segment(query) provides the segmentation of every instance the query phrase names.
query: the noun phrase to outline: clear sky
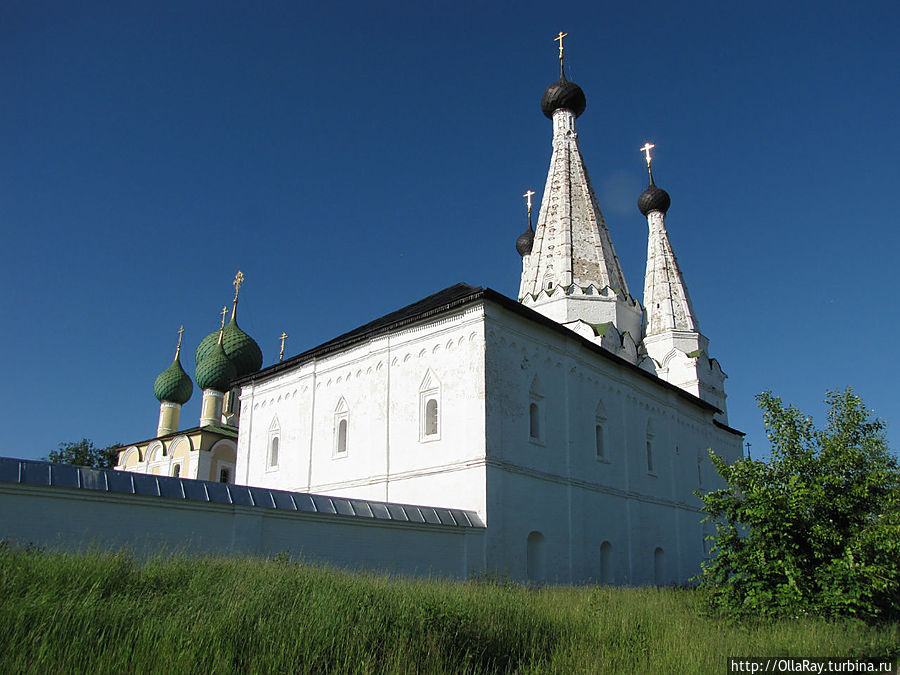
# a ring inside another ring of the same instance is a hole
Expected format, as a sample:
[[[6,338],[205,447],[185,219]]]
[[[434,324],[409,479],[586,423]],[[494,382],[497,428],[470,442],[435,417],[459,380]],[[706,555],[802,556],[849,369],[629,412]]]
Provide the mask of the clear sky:
[[[245,272],[238,320],[262,347],[266,366],[277,360],[280,333],[286,331],[290,356],[461,280],[515,296],[522,266],[513,244],[524,227],[523,191],[542,192],[550,156],[551,124],[540,112],[540,95],[558,75],[555,33],[566,30],[567,75],[585,90],[588,110],[578,120],[580,145],[633,295],[642,296],[647,227],[634,202],[647,183],[640,145],[655,142],[654,178],[673,196],[667,226],[703,330],[726,372],[730,423],[747,432],[755,455],[768,447],[753,395],[769,389],[821,420],[825,391],[851,385],[888,424],[892,449],[900,448],[896,358],[898,334],[898,143],[900,6],[895,2],[421,2],[245,2],[4,0],[0,5],[0,279],[2,283],[0,351],[5,357],[0,456],[41,457],[61,442],[88,437],[100,445],[152,438],[159,417],[152,382],[171,362],[180,324],[185,324],[185,369],[194,373],[193,350],[219,323],[219,309],[230,302],[235,271]],[[182,413],[182,428],[197,424],[201,396],[197,388]]]

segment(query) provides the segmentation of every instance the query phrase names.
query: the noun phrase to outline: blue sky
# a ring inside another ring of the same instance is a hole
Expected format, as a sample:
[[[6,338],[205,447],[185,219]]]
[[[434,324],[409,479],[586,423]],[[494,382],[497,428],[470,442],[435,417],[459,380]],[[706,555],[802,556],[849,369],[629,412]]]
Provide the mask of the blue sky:
[[[550,157],[551,126],[538,107],[543,89],[557,78],[555,33],[566,30],[567,75],[585,90],[588,106],[578,125],[580,144],[632,293],[641,297],[648,227],[634,205],[647,180],[639,148],[647,139],[656,144],[654,176],[673,198],[667,225],[705,335],[725,370],[731,424],[747,432],[755,455],[768,447],[753,395],[769,389],[821,420],[825,391],[851,385],[890,426],[891,447],[899,449],[896,384],[897,282],[898,48],[900,6],[891,2],[632,3],[426,2],[361,3],[109,2],[81,3],[6,0],[0,7],[0,180],[2,352],[7,359],[0,455],[38,458],[64,441],[88,437],[100,445],[151,438],[158,422],[152,381],[171,362],[179,325],[185,324],[185,368],[193,373],[193,348],[218,325],[220,308],[230,301],[235,270],[244,270],[239,322],[262,346],[266,365],[277,360],[280,332],[287,331],[289,356],[461,280],[516,295],[521,264],[513,246],[524,222],[522,192],[542,190]],[[181,414],[183,428],[199,420],[199,391]]]

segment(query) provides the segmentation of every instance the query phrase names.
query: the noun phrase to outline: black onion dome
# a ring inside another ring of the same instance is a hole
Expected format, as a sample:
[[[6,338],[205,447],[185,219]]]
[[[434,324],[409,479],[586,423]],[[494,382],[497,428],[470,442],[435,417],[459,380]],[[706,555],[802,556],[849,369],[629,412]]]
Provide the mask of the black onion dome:
[[[664,190],[651,183],[651,185],[640,195],[637,204],[640,211],[645,217],[652,211],[659,211],[665,214],[670,207],[671,201],[669,194]]]
[[[516,249],[520,256],[530,255],[533,245],[534,235],[536,234],[529,224],[529,228],[516,239]]]
[[[541,108],[544,115],[551,119],[555,111],[559,109],[567,109],[573,112],[576,117],[580,116],[586,108],[586,100],[584,92],[577,84],[567,81],[563,75],[560,80],[550,85],[543,94],[541,102]]]

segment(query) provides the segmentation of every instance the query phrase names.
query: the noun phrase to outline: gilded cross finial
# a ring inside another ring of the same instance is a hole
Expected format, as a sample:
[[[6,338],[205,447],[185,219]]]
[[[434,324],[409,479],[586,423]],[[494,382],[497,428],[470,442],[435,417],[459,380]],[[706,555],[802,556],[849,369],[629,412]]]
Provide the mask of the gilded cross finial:
[[[532,200],[531,197],[536,193],[531,190],[527,190],[525,194],[522,196],[526,198],[529,227],[531,227]]]
[[[284,349],[286,337],[290,337],[286,334],[287,333],[283,331],[280,338],[281,342],[281,346],[279,358],[279,362],[283,360]]]
[[[238,270],[233,282],[235,288],[235,292],[234,301],[236,304],[238,297],[240,287],[244,281],[244,276],[242,272]]]
[[[234,320],[236,315],[236,306],[238,302],[239,289],[244,281],[244,275],[239,269],[233,282],[235,289],[235,293],[233,302],[232,315],[232,320]]]
[[[225,318],[227,314],[228,310],[227,311],[227,306],[223,306],[223,308],[220,313],[221,315],[221,324],[220,329],[223,329],[225,324]]]
[[[569,34],[560,31],[558,35],[554,40],[559,42],[559,57],[561,73],[561,76],[563,76],[563,65],[564,55],[563,38]]]
[[[178,340],[176,350],[175,358],[177,359],[179,355],[182,342],[182,337],[184,330],[183,325],[181,325],[178,331]]]
[[[648,171],[650,178],[650,182],[653,183],[652,172],[651,165],[652,159],[650,155],[650,150],[656,146],[648,142],[645,142],[644,146],[638,150],[645,154],[645,158],[647,165]]]

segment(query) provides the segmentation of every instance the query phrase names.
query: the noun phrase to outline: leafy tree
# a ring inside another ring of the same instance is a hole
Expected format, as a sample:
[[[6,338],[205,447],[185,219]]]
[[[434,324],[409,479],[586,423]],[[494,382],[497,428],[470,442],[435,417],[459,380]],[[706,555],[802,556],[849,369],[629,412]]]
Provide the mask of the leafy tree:
[[[811,419],[767,392],[757,396],[772,447],[769,461],[742,459],[730,465],[711,452],[712,462],[729,487],[700,495],[708,519],[717,525],[711,559],[704,564],[700,582],[711,590],[712,603],[734,615],[795,616],[807,613],[829,616],[857,616],[864,619],[889,618],[900,615],[900,468],[887,449],[882,421],[872,418],[860,398],[850,390],[828,393],[826,400],[830,407],[826,428],[817,431]]]
[[[53,450],[43,459],[53,462],[100,468],[113,468],[117,462],[117,452],[118,444],[111,445],[104,448],[97,448],[92,441],[84,438],[77,442],[62,442],[57,450]]]

